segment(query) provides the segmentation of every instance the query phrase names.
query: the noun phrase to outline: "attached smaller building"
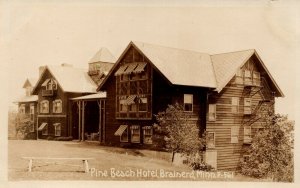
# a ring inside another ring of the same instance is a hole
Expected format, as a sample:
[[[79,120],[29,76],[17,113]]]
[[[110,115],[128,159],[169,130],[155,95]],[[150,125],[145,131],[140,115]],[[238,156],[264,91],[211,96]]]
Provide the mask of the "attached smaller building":
[[[27,78],[25,82],[23,86],[23,87],[25,91],[25,96],[20,97],[20,98],[15,101],[18,105],[18,112],[21,114],[25,114],[29,116],[30,116],[30,120],[31,122],[29,130],[32,134],[36,132],[37,113],[37,106],[38,96],[36,95],[32,95],[31,93],[34,85],[36,84],[37,80],[38,79],[31,78]]]

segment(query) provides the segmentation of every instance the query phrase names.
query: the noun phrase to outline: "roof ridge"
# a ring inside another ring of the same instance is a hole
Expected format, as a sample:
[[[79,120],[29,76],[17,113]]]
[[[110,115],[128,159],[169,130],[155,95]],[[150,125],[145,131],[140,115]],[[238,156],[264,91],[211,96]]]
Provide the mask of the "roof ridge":
[[[214,54],[210,54],[210,56],[219,55],[225,54],[234,53],[241,52],[248,51],[252,50],[255,51],[254,47],[253,49],[240,50],[236,51],[227,52]]]
[[[176,50],[185,51],[189,52],[200,53],[208,55],[210,55],[209,53],[205,52],[200,52],[195,50],[185,49],[180,48],[172,47],[161,45],[151,43],[136,41],[130,41],[134,44],[137,42],[138,43],[150,45],[155,46],[166,48],[168,48]]]

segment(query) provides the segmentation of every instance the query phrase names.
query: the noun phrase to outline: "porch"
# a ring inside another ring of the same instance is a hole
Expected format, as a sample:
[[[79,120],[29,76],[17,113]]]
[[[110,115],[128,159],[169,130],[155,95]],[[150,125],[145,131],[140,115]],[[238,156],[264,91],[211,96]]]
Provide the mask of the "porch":
[[[74,98],[70,99],[72,104],[70,111],[69,131],[69,135],[73,135],[72,136],[74,140],[85,141],[98,141],[104,144],[105,140],[105,106],[106,92],[102,92],[98,93]]]

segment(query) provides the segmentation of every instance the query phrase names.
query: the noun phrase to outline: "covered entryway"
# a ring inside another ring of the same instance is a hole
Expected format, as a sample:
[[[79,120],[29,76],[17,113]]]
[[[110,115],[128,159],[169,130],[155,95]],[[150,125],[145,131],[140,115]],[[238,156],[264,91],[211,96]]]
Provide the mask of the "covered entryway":
[[[73,103],[71,111],[72,116],[70,119],[70,133],[74,139],[81,141],[89,140],[92,141],[99,141],[104,144],[105,140],[105,105],[106,93],[104,92],[98,93],[70,99]]]

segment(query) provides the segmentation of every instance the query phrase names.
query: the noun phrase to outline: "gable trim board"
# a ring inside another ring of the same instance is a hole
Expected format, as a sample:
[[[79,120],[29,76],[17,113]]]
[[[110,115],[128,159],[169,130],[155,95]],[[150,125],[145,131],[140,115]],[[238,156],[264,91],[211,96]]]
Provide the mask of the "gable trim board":
[[[276,90],[276,97],[283,97],[284,95],[257,53],[254,49],[240,51],[213,55],[186,50],[180,50],[178,49],[131,41],[127,46],[103,81],[96,90],[100,91],[103,86],[116,70],[125,55],[131,47],[135,48],[140,53],[147,59],[154,69],[160,73],[168,82],[171,85],[179,85],[197,87],[204,87],[213,89],[219,93],[223,90],[223,89],[230,81],[241,67],[254,55],[256,56],[265,72],[266,72]],[[229,65],[229,73],[227,73],[221,72]],[[233,57],[230,57],[218,59],[218,57],[227,56],[231,56]],[[188,76],[194,79],[187,79]],[[230,62],[230,60],[235,61],[239,62]],[[184,64],[188,61],[188,65]],[[231,63],[231,68],[229,64],[229,63]]]

